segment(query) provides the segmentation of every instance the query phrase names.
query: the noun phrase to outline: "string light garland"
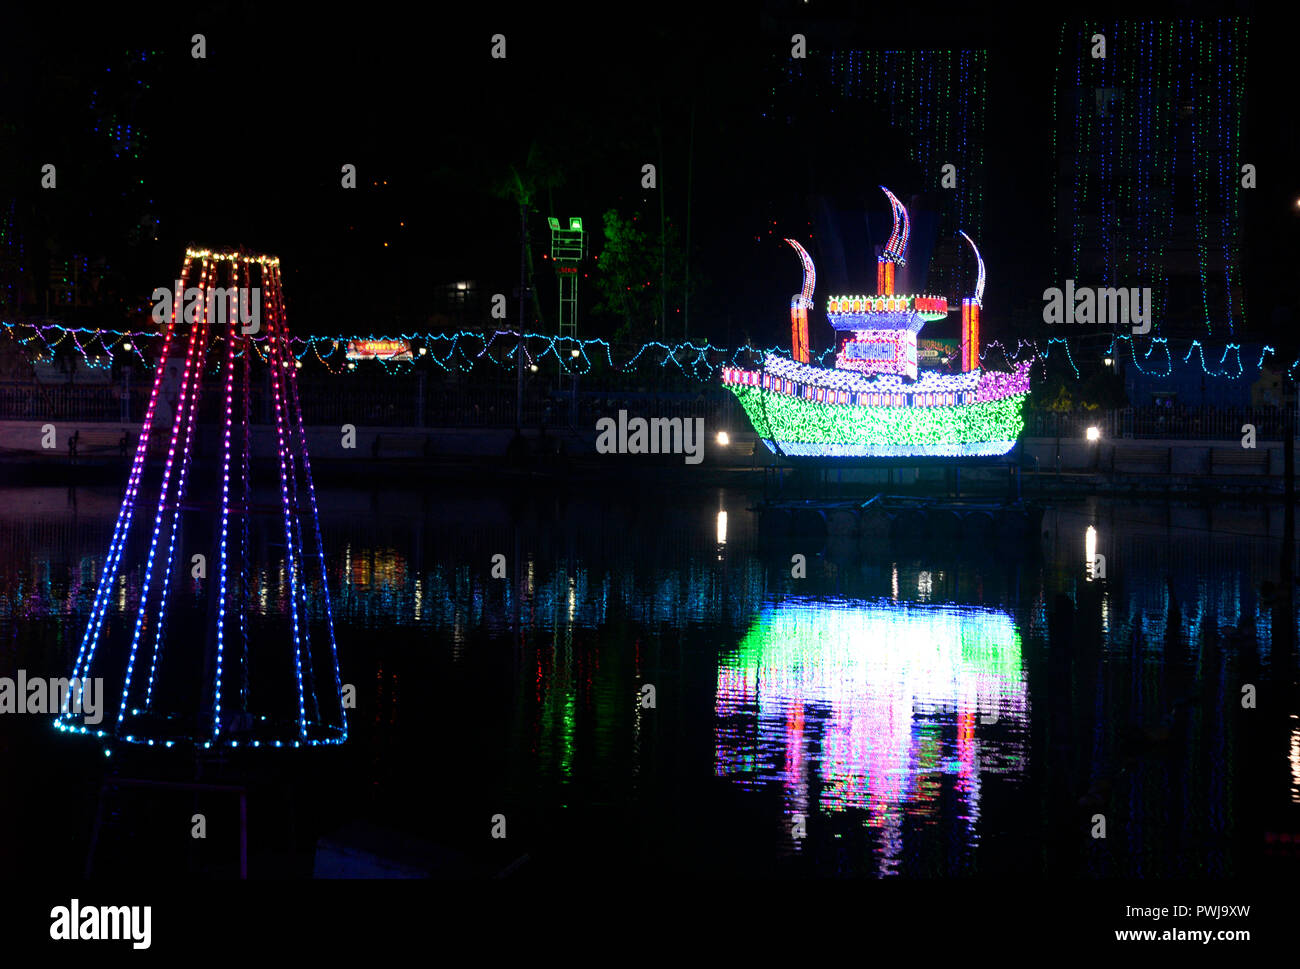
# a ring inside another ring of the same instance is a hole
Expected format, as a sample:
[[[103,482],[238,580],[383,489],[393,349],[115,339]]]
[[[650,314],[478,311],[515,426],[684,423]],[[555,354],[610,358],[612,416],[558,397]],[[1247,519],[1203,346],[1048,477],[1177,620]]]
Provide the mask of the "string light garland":
[[[599,365],[619,374],[633,374],[646,365],[675,370],[682,378],[704,382],[716,380],[722,369],[747,363],[756,366],[769,357],[790,357],[790,350],[782,346],[761,347],[745,344],[732,349],[707,342],[666,343],[655,341],[639,345],[623,361],[615,360],[615,346],[600,338],[578,339],[530,332],[524,334],[526,361],[556,357],[566,376],[592,373]],[[289,353],[296,370],[303,361],[313,362],[332,375],[346,376],[350,373],[344,351],[350,341],[407,339],[418,347],[410,361],[373,361],[390,374],[422,372],[421,360],[440,372],[469,374],[486,365],[512,375],[517,330],[488,332],[467,330],[454,333],[417,333],[288,337]],[[53,350],[66,342],[77,349],[86,368],[108,371],[119,355],[131,356],[147,367],[153,367],[164,349],[166,330],[121,331],[105,329],[67,327],[55,323],[0,323],[0,331],[20,346],[35,350],[39,362],[53,363]],[[1078,375],[1069,344],[1079,338],[1053,337],[1036,341],[1020,340],[1021,353],[1030,353],[1045,362],[1054,354],[1068,358],[1072,370]],[[1142,362],[1168,342],[1166,337],[1137,338],[1124,334],[1115,336],[1115,342],[1132,341],[1134,358]],[[267,363],[265,335],[251,335],[236,345],[236,360],[246,357]],[[213,332],[208,339],[210,368],[221,368],[226,336]],[[1170,376],[1191,359],[1173,358],[1169,370],[1149,376]],[[834,361],[835,349],[827,349],[813,357],[823,366]],[[487,352],[497,341],[508,348],[500,359]],[[1257,371],[1275,350],[1268,346],[1252,369]],[[1236,375],[1206,368],[1205,375],[1230,378]],[[992,340],[979,352],[981,361],[989,350],[1001,345]],[[1247,367],[1241,379],[1255,379]],[[1289,369],[1300,369],[1300,358]]]

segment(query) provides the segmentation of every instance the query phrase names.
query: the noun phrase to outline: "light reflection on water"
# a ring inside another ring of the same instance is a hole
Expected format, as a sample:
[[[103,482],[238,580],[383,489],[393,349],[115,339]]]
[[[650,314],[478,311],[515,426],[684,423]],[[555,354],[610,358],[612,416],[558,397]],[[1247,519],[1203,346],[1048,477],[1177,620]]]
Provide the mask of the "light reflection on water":
[[[979,840],[980,786],[989,774],[1018,774],[1025,758],[1028,700],[1020,637],[1009,614],[999,610],[849,600],[791,598],[764,610],[737,648],[721,657],[717,687],[717,773],[744,785],[781,784],[789,816],[860,809],[866,827],[896,829],[904,817],[937,818],[940,780],[950,778],[957,796],[956,811],[971,843]],[[898,839],[884,838],[879,870],[896,871]],[[809,777],[815,774],[820,790],[810,790]]]
[[[551,505],[490,496],[322,493],[322,528],[345,679],[361,685],[352,746],[366,755],[353,787],[373,791],[386,823],[405,812],[426,815],[428,792],[410,766],[434,736],[447,763],[428,770],[428,783],[484,791],[524,817],[549,818],[551,809],[635,805],[658,853],[714,849],[709,831],[737,831],[745,852],[811,866],[798,871],[928,875],[949,873],[1232,874],[1269,831],[1300,828],[1278,805],[1300,805],[1300,729],[1287,709],[1245,748],[1232,708],[1244,678],[1266,685],[1274,674],[1273,613],[1260,587],[1277,573],[1276,523],[1254,511],[1207,513],[1167,506],[1096,506],[1048,513],[1042,553],[993,554],[792,537],[774,548],[760,542],[751,496],[728,491],[628,498],[575,494]],[[117,509],[117,496],[84,488],[71,508],[60,488],[0,494],[0,642],[0,676],[19,664],[51,674],[63,671],[84,627]],[[253,612],[277,617],[289,603],[282,550],[271,531],[256,573]],[[1116,819],[1106,846],[1075,836],[1094,809],[1091,797]],[[140,570],[127,570],[115,591],[114,607],[129,616],[139,602]],[[1051,609],[1062,594],[1078,609],[1067,629],[1052,627]],[[791,552],[807,555],[807,578],[791,577]],[[1176,712],[1166,740],[1140,740]],[[808,840],[791,839],[791,821],[808,817]],[[658,689],[655,709],[638,702],[645,683]],[[1263,804],[1246,830],[1239,805]],[[1095,553],[1105,557],[1105,578],[1089,573]],[[316,595],[310,621],[324,619],[323,597]],[[491,574],[498,553],[507,560],[504,579]]]

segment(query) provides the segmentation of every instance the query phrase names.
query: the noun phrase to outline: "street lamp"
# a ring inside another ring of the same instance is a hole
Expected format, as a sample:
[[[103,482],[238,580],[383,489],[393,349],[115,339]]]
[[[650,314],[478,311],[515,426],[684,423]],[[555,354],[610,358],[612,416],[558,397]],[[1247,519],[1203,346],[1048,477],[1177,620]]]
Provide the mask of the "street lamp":
[[[1104,360],[1104,364],[1107,368],[1113,366],[1113,358],[1107,356]]]
[[[1091,468],[1094,472],[1098,468],[1099,462],[1100,448],[1098,443],[1101,435],[1099,428],[1096,425],[1087,427],[1086,434],[1086,438],[1090,446],[1097,445],[1091,448],[1092,454]]]
[[[730,440],[728,432],[724,431],[720,431],[717,435],[717,443],[721,446],[727,446],[730,444]]]

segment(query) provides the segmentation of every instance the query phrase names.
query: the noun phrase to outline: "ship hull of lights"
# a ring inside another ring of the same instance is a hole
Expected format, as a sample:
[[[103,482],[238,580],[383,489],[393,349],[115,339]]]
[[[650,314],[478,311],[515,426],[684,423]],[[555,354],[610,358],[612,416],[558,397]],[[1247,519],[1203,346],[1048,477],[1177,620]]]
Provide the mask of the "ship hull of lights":
[[[302,747],[345,742],[347,725],[322,541],[278,259],[250,254],[187,250],[178,295],[192,279],[201,292],[224,288],[260,291],[263,345],[257,355],[231,300],[228,313],[215,313],[206,299],[195,319],[186,321],[177,295],[165,326],[152,389],[121,506],[70,680],[101,679],[107,695],[102,721],[91,725],[67,707],[54,721],[57,729],[111,741],[169,748]],[[278,458],[272,468],[253,467],[250,408],[254,358],[265,359]],[[192,461],[200,407],[213,395],[221,445],[206,461]],[[260,540],[252,525],[253,508],[272,497],[253,484],[262,480],[279,493],[271,503],[271,544]],[[159,415],[159,402],[176,394],[170,421]],[[196,553],[206,560],[201,573],[193,568]],[[189,322],[188,335],[181,335],[177,321]]]
[[[735,394],[759,437],[773,452],[794,457],[856,458],[943,457],[994,457],[1010,453],[1024,428],[1023,405],[1028,393],[1028,360],[1014,373],[976,372],[958,375],[925,375],[931,379],[908,384],[897,378],[866,379],[856,375],[860,383],[850,389],[833,389],[801,384],[775,375],[752,371],[727,370],[723,382]]]

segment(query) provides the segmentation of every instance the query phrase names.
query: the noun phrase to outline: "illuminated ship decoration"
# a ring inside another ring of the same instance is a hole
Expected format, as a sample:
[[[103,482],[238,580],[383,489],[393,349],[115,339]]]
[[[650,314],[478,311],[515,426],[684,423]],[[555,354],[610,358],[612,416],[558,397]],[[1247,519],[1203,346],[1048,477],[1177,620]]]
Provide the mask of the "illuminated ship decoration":
[[[1030,389],[1029,374],[1033,359],[1020,362],[1012,373],[980,368],[979,329],[986,270],[971,237],[961,233],[973,250],[979,268],[975,294],[962,300],[960,373],[919,372],[917,338],[924,325],[949,315],[946,297],[895,293],[895,270],[905,266],[910,226],[906,209],[895,195],[881,185],[893,209],[894,229],[877,262],[877,294],[830,296],[826,315],[836,333],[845,337],[831,369],[811,364],[807,346],[807,309],[811,304],[816,271],[806,250],[792,239],[784,240],[797,250],[804,267],[804,288],[791,302],[793,357],[768,353],[761,369],[724,368],[722,381],[738,398],[756,432],[771,451],[786,458],[943,458],[1002,457],[1014,448],[1024,427],[1022,407]]]
[[[75,682],[101,681],[101,720],[90,720],[65,703],[54,725],[62,731],[127,743],[164,747],[302,747],[345,742],[347,726],[324,554],[294,359],[287,325],[278,257],[188,249],[169,317],[162,302],[155,308],[164,331],[152,391],[134,451],[129,476],[72,674]],[[253,455],[251,411],[253,358],[263,361],[276,460],[263,462]],[[249,526],[260,513],[269,520],[270,540]],[[201,404],[210,416],[215,434],[206,435],[199,417]]]

